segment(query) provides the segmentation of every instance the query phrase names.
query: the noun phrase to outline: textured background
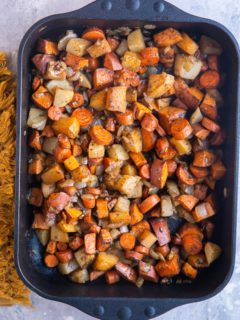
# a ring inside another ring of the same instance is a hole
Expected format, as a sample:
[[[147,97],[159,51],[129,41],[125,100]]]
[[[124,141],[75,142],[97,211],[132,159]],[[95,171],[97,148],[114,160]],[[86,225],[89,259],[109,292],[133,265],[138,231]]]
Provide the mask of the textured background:
[[[0,0],[0,50],[10,51],[15,58],[18,46],[23,35],[32,24],[41,18],[51,14],[65,12],[77,9],[91,2],[88,0],[30,0]],[[237,247],[237,254],[234,274],[230,282],[222,292],[208,301],[183,306],[175,309],[156,319],[160,320],[189,320],[193,318],[196,320],[205,320],[209,319],[214,320],[235,320],[240,319],[240,235],[238,232]],[[55,320],[57,316],[57,320],[89,320],[94,318],[86,315],[74,308],[64,304],[46,300],[33,293],[32,296],[33,308],[29,308],[17,306],[5,308],[0,308],[0,320]],[[190,13],[219,21],[232,31],[239,42],[240,40],[240,9],[239,2],[235,0],[167,0],[170,2]],[[238,231],[240,224],[238,223]]]

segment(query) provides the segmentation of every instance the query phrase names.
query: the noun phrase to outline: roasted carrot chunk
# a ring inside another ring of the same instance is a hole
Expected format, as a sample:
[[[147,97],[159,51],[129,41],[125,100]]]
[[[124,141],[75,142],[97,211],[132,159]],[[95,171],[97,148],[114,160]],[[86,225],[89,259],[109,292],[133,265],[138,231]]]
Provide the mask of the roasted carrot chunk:
[[[177,199],[177,200],[183,207],[184,208],[189,211],[191,211],[197,203],[199,200],[199,199],[191,195],[187,195],[187,194],[185,195],[180,195]]]
[[[183,266],[182,267],[182,272],[188,277],[192,279],[195,279],[197,275],[197,270],[190,265],[189,263],[185,262]]]
[[[122,66],[118,57],[115,53],[111,52],[112,53],[107,53],[104,58],[104,67],[110,70],[114,71],[121,70],[122,68]]]
[[[94,27],[92,28],[90,28],[83,32],[85,33],[82,34],[82,38],[86,40],[92,41],[94,42],[100,39],[105,39],[105,36],[103,30],[99,29],[101,28]]]
[[[57,266],[59,262],[57,257],[55,255],[51,254],[47,254],[44,259],[44,261],[45,265],[49,268],[53,268]]]
[[[192,128],[189,122],[185,119],[175,119],[171,125],[171,133],[174,137],[175,139],[179,140],[183,140],[189,138],[189,137],[192,133]]]
[[[126,109],[126,111],[124,113],[120,112],[116,112],[115,115],[118,123],[122,125],[132,125],[134,121],[133,116],[133,111],[130,109]]]
[[[169,277],[174,276],[180,273],[180,263],[178,254],[174,254],[173,258],[170,260],[162,261],[158,262],[155,268],[160,277]]]
[[[106,68],[98,68],[94,71],[93,75],[93,79],[94,89],[98,90],[101,89],[102,89],[112,84],[113,83],[113,79],[114,73],[113,71]]]
[[[73,111],[72,116],[76,117],[81,127],[86,127],[90,125],[93,121],[93,115],[91,111],[86,108],[81,108],[83,109],[77,109]]]
[[[156,205],[160,202],[160,199],[158,195],[154,194],[152,195],[147,198],[141,203],[139,207],[141,211],[143,214],[149,211]]]
[[[152,132],[156,129],[158,125],[158,121],[156,117],[151,113],[146,113],[143,118],[141,122],[141,124],[142,128],[146,130],[147,131]]]
[[[107,271],[105,274],[106,281],[109,285],[114,284],[120,281],[120,278],[118,273],[116,273],[118,272],[113,270],[111,271]]]
[[[218,85],[220,81],[220,76],[218,72],[214,70],[207,70],[201,75],[199,79],[200,83],[200,85],[204,88],[209,89],[216,88]]]
[[[90,131],[89,131],[91,139],[94,141],[98,144],[103,145],[110,145],[113,141],[113,137],[111,133],[106,130],[101,126],[99,125],[94,125],[96,126],[91,127]]]
[[[73,254],[71,249],[68,249],[68,250],[57,252],[56,255],[59,261],[59,262],[64,263],[68,262],[73,259]]]
[[[121,247],[125,250],[132,250],[134,248],[135,244],[135,239],[134,235],[130,234],[132,233],[125,232],[127,233],[123,233],[120,237],[120,243]]]

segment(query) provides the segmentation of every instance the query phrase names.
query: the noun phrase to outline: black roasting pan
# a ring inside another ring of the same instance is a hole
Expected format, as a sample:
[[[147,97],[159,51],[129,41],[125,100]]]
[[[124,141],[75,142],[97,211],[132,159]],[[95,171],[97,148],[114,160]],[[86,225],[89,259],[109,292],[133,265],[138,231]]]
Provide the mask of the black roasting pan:
[[[30,28],[25,35],[20,45],[18,59],[17,119],[17,142],[16,161],[17,165],[15,193],[16,197],[15,220],[15,261],[18,272],[24,282],[31,290],[48,299],[64,302],[77,308],[97,318],[109,320],[121,319],[142,320],[155,317],[177,306],[210,298],[222,290],[228,282],[233,271],[236,245],[236,231],[238,176],[239,130],[239,50],[236,41],[230,32],[223,26],[216,22],[187,14],[174,6],[164,1],[150,0],[98,0],[83,8],[69,13],[50,16],[39,21]],[[165,28],[171,26],[197,35],[204,34],[216,39],[224,49],[222,60],[223,69],[226,74],[224,93],[225,104],[222,110],[222,125],[225,129],[228,137],[224,149],[224,161],[227,167],[227,174],[225,178],[219,185],[218,192],[221,209],[218,213],[216,219],[217,229],[215,241],[220,244],[223,249],[223,253],[220,259],[201,273],[197,280],[190,284],[159,285],[147,283],[140,289],[131,284],[124,281],[112,286],[105,285],[104,278],[84,285],[72,283],[54,271],[49,271],[42,263],[42,248],[31,229],[32,213],[26,201],[28,186],[27,170],[28,156],[27,137],[26,132],[27,128],[26,121],[30,102],[31,60],[38,37],[57,39],[66,29],[73,29],[79,33],[85,26],[116,27],[121,26],[138,27],[146,24],[156,24],[158,29]]]

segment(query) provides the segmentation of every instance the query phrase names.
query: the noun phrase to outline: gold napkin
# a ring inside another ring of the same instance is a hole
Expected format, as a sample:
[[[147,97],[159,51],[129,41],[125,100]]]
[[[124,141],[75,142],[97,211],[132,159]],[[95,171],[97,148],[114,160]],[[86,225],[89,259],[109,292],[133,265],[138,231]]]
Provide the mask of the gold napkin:
[[[0,305],[24,304],[29,305],[31,304],[29,296],[30,292],[24,285],[17,275],[14,264],[14,242],[13,238],[14,222],[14,187],[15,165],[15,116],[16,118],[15,109],[16,83],[13,74],[7,67],[7,58],[5,53],[0,52]]]

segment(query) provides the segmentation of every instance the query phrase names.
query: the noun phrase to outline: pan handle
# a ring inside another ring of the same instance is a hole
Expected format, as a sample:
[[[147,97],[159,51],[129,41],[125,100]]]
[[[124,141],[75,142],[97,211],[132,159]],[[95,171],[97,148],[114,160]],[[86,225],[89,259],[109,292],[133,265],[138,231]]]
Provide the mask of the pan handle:
[[[108,299],[104,298],[96,299],[95,298],[86,300],[85,299],[77,300],[73,300],[69,301],[69,304],[86,313],[98,319],[105,320],[146,320],[160,315],[176,307],[186,303],[180,300],[177,301],[172,299],[161,300],[161,302],[157,301],[145,299],[141,300],[141,299],[114,298]]]
[[[71,13],[74,15],[82,18],[93,19],[133,20],[166,21],[171,21],[198,22],[200,18],[187,13],[181,10],[175,6],[163,0],[97,0],[82,8]]]

